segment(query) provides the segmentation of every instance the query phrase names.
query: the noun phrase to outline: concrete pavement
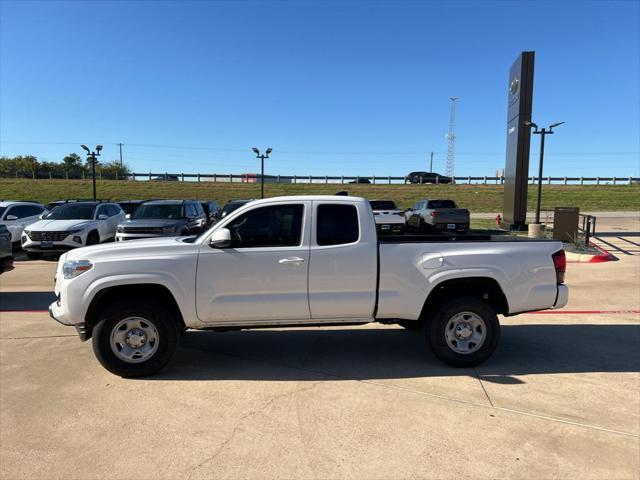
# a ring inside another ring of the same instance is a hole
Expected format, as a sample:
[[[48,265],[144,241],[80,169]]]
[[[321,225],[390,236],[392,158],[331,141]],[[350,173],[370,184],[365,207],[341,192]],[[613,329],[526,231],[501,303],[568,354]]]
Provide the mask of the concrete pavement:
[[[73,329],[59,325],[42,312],[0,312],[0,478],[234,479],[239,478],[559,478],[638,479],[640,468],[640,314],[640,253],[631,252],[616,262],[568,265],[567,282],[571,290],[569,305],[559,312],[502,318],[502,341],[494,357],[476,369],[451,369],[437,361],[418,334],[395,327],[369,325],[360,327],[257,330],[225,333],[189,332],[168,368],[155,378],[125,380],[107,373],[93,357],[90,343],[80,343]],[[19,262],[16,270],[0,277],[0,305],[10,299],[25,306],[39,297],[24,297],[24,293],[50,291],[54,262]],[[613,223],[604,231],[633,233],[634,225]]]

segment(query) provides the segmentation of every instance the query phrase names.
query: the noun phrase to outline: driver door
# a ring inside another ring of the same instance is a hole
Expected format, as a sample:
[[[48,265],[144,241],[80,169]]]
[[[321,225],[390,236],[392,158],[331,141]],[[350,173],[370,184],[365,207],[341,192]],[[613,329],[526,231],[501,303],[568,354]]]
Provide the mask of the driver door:
[[[286,323],[308,322],[310,318],[307,281],[309,262],[310,213],[311,202],[284,202],[262,206],[258,205],[240,215],[221,222],[219,228],[229,228],[233,244],[228,248],[212,248],[207,238],[200,247],[196,279],[196,305],[198,318],[203,322],[218,324],[252,324],[281,322]]]

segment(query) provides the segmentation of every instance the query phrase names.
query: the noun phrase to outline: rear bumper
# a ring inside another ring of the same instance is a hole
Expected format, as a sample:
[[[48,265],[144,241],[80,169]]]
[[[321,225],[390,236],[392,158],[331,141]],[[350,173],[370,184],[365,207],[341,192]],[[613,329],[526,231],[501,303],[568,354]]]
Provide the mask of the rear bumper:
[[[557,286],[557,296],[553,308],[556,309],[564,307],[568,302],[569,291],[567,286],[563,284]]]

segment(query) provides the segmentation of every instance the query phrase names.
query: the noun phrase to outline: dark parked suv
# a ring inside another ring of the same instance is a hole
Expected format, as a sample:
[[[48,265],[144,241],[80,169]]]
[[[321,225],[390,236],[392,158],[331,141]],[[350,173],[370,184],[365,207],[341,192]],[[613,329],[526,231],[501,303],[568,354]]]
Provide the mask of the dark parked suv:
[[[222,212],[222,210],[218,203],[214,201],[201,201],[201,204],[207,217],[207,227],[213,224],[219,220]]]
[[[144,202],[136,208],[130,219],[118,225],[116,235],[116,241],[120,241],[165,236],[176,236],[198,234],[206,228],[207,222],[207,217],[199,201],[193,200],[156,200]]]

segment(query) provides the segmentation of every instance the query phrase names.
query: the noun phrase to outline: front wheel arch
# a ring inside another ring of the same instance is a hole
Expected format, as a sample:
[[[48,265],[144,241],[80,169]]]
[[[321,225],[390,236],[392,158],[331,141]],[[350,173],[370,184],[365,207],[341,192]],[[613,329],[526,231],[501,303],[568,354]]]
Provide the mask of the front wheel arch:
[[[99,320],[100,314],[111,305],[116,302],[125,299],[133,299],[139,302],[149,299],[155,303],[161,302],[170,312],[180,328],[186,328],[183,315],[173,294],[166,286],[154,283],[142,283],[140,284],[132,284],[120,285],[102,288],[93,297],[85,315],[86,335],[86,339],[91,338],[93,328]]]

